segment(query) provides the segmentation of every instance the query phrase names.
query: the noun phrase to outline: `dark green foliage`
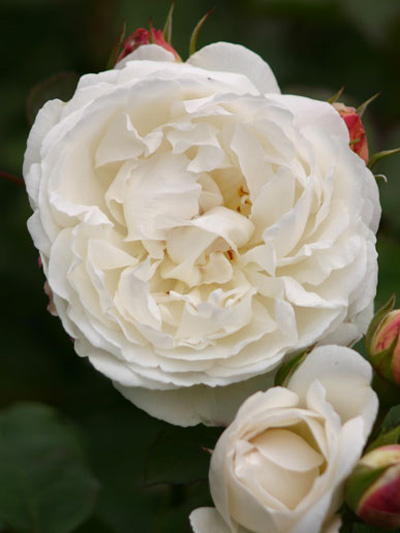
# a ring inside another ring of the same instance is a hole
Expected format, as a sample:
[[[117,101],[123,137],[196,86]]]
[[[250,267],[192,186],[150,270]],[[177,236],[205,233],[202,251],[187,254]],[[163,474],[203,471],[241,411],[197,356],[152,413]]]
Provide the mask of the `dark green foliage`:
[[[210,455],[221,432],[221,428],[211,428],[200,425],[190,428],[183,428],[166,425],[158,435],[155,441],[149,450],[145,473],[145,481],[147,485],[164,483],[175,484],[186,484],[201,480],[207,480],[209,467]]]
[[[92,514],[84,524],[74,526],[76,533],[172,533],[189,531],[187,516],[193,508],[211,504],[207,481],[186,485],[144,487],[144,467],[147,456],[147,482],[173,481],[183,483],[206,475],[210,456],[198,446],[212,447],[216,434],[197,435],[199,429],[183,430],[186,436],[177,443],[177,430],[166,426],[157,438],[161,425],[128,403],[87,362],[74,354],[73,347],[58,321],[46,312],[46,298],[42,289],[44,278],[37,264],[37,253],[26,230],[26,219],[31,213],[24,191],[8,182],[0,181],[0,278],[2,309],[1,321],[0,406],[3,411],[16,401],[38,401],[52,406],[78,423],[87,446],[87,456],[94,476],[102,486]],[[174,11],[172,43],[184,60],[192,30],[203,15],[215,6],[215,10],[200,33],[197,46],[220,40],[240,43],[259,53],[272,67],[283,91],[326,99],[344,85],[343,102],[356,107],[375,93],[382,92],[381,97],[370,105],[364,116],[372,153],[400,147],[400,4],[398,0],[227,0],[186,2],[179,0]],[[26,118],[25,102],[32,87],[62,72],[96,72],[105,68],[124,21],[129,35],[138,27],[147,27],[151,15],[155,29],[163,27],[171,2],[163,0],[1,0],[0,5],[1,82],[0,87],[0,170],[19,176],[29,127]],[[375,172],[387,174],[388,184],[380,184],[384,214],[378,239],[380,269],[377,308],[395,292],[400,297],[400,154],[377,163]],[[75,471],[74,479],[86,473],[92,481],[80,485],[96,493],[96,487],[81,457],[81,445],[75,431],[51,410],[49,426],[58,428],[49,446],[61,445],[62,455],[50,456],[43,472],[60,480]],[[11,476],[11,482],[1,483],[0,509],[13,509],[17,498],[11,498],[18,478]],[[174,467],[172,454],[175,445],[185,460],[187,479],[173,479]],[[30,427],[23,454],[35,453],[31,443],[37,429],[36,424]],[[345,533],[372,533],[371,529],[355,521]],[[7,440],[0,445],[3,454],[10,453],[14,446]],[[0,512],[0,533],[11,533]],[[2,459],[3,476],[13,464]],[[163,470],[159,467],[162,456],[168,459]],[[194,456],[199,463],[191,462],[191,444]],[[63,508],[59,500],[52,511]],[[56,96],[68,98],[68,91]],[[37,474],[37,483],[43,479]]]
[[[66,422],[51,408],[37,404],[25,404],[3,411],[0,415],[0,519],[19,533],[69,533],[86,520],[93,510],[99,487],[98,483],[90,472],[82,456],[82,447],[78,433],[71,424]]]

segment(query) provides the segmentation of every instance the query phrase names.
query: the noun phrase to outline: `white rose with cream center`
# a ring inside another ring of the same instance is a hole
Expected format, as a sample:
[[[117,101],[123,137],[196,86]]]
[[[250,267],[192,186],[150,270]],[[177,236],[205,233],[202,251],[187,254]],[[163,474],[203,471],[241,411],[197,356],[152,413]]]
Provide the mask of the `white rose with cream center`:
[[[311,352],[289,381],[288,388],[277,387],[252,395],[240,408],[234,421],[223,433],[213,451],[210,470],[210,488],[216,508],[199,508],[192,513],[190,518],[194,533],[339,533],[340,519],[333,516],[343,502],[343,485],[359,459],[376,416],[378,403],[376,395],[370,386],[373,369],[358,353],[348,348],[335,346],[322,346]]]
[[[45,274],[54,296],[54,304],[67,332],[75,339],[75,350],[109,378],[128,399],[154,416],[176,424],[217,423],[231,420],[239,404],[253,391],[271,384],[271,375],[286,354],[316,342],[347,344],[360,336],[371,318],[377,271],[375,236],[380,214],[378,194],[374,178],[361,159],[350,150],[347,127],[330,104],[302,97],[281,95],[270,68],[259,56],[238,45],[215,43],[192,55],[186,63],[177,62],[173,54],[156,45],[143,45],[109,71],[83,76],[72,99],[68,102],[50,100],[39,113],[30,135],[24,163],[24,174],[33,212],[28,226],[42,259]]]

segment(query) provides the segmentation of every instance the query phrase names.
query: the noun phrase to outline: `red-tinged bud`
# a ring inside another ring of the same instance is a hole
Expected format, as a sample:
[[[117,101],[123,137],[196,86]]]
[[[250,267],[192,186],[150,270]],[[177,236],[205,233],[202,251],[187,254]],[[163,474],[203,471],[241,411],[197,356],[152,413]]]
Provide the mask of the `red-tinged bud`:
[[[365,523],[381,529],[397,530],[400,526],[400,444],[391,444],[374,449],[362,457],[349,479],[346,488],[346,499],[348,503]]]
[[[370,353],[371,363],[379,374],[397,385],[400,385],[400,308],[389,312],[384,317],[382,321],[377,328],[372,338]]]
[[[172,53],[173,53],[177,61],[181,61],[179,54],[174,49],[165,39],[162,30],[158,30],[151,27],[151,30],[140,28],[133,32],[124,42],[122,47],[122,51],[118,57],[117,62],[121,61],[126,56],[134,51],[142,45],[152,44],[152,43],[162,47]],[[151,34],[152,38],[150,38],[150,30]]]
[[[361,157],[365,162],[367,164],[369,160],[369,153],[366,133],[362,121],[355,108],[347,106],[341,103],[333,103],[334,108],[338,111],[340,115],[343,119],[348,129],[350,137],[350,148]]]

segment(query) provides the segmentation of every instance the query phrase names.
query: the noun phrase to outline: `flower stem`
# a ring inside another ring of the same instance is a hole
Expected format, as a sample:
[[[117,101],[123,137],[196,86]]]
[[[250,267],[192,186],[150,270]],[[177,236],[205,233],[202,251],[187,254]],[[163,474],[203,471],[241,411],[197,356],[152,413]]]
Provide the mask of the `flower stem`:
[[[0,170],[0,178],[5,179],[3,180],[9,181],[25,189],[25,184],[24,180],[20,178],[6,172]]]

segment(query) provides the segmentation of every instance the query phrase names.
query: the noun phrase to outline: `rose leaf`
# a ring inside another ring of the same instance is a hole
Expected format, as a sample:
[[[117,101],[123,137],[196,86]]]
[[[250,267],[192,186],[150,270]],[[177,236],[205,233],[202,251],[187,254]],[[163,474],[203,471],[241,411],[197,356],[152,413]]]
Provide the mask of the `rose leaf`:
[[[73,531],[92,514],[99,487],[98,483],[91,474],[84,460],[79,434],[75,427],[60,416],[54,409],[41,404],[25,403],[3,410],[0,414],[0,522],[4,522],[9,528],[22,533],[67,533]]]

